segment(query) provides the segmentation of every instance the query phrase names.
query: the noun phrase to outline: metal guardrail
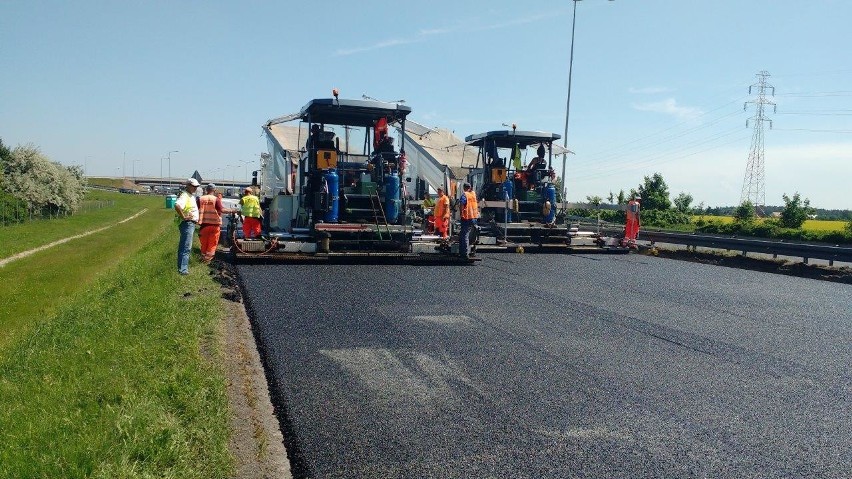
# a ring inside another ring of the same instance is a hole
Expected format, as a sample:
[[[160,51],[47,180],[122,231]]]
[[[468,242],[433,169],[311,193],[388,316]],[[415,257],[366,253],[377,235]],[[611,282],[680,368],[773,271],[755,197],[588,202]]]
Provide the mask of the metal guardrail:
[[[803,258],[804,263],[808,263],[808,259],[819,259],[829,261],[829,266],[836,262],[852,263],[852,247],[800,243],[750,238],[740,238],[720,236],[641,230],[639,236],[640,240],[663,243],[680,244],[695,247],[701,247],[721,249],[746,253],[756,253],[786,256]]]

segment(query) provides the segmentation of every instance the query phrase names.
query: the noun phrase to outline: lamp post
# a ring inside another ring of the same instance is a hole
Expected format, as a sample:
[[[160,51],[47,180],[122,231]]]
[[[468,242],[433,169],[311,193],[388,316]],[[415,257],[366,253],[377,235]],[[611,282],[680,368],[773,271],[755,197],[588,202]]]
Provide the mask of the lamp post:
[[[132,168],[133,178],[134,184],[136,181],[135,166],[137,162],[141,162],[142,161],[138,159],[134,159],[133,162]]]
[[[176,153],[180,151],[176,150],[172,150],[167,153],[168,163],[168,178],[169,186],[171,186],[171,166],[170,157],[171,153]]]
[[[573,0],[572,26],[571,33],[571,42],[569,60],[569,65],[568,88],[566,104],[566,116],[563,139],[563,146],[566,150],[563,154],[562,171],[562,201],[565,202],[565,196],[567,195],[566,178],[566,166],[568,150],[567,146],[571,91],[573,58],[574,50],[574,44],[576,20],[576,15],[577,3],[582,0]]]

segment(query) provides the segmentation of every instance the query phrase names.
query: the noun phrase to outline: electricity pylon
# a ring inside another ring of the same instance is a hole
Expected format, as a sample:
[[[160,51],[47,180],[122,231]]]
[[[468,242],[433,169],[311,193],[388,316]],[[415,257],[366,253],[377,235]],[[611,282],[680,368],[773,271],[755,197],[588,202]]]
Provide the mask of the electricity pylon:
[[[768,122],[771,130],[773,122],[765,117],[765,107],[770,104],[776,112],[776,104],[766,98],[766,90],[770,89],[773,97],[775,90],[774,86],[767,84],[766,80],[770,75],[766,70],[757,74],[758,82],[749,87],[749,95],[753,88],[757,88],[757,99],[743,103],[745,111],[750,103],[756,106],[755,115],[746,121],[746,128],[752,121],[753,133],[750,152],[742,186],[741,204],[749,200],[760,215],[763,215],[765,204],[765,176],[764,153],[764,122]]]

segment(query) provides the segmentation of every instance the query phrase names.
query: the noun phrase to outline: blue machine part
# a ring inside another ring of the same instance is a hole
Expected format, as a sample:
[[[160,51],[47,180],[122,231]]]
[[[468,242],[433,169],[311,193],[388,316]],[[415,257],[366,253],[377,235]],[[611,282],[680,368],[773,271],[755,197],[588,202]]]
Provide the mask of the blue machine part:
[[[324,216],[324,221],[330,223],[335,223],[338,221],[339,213],[339,176],[336,170],[332,169],[323,172],[323,179],[328,190],[327,194],[328,202],[328,209]]]
[[[503,184],[504,200],[508,201],[514,199],[514,184],[511,179],[507,179]],[[510,222],[513,221],[512,216],[513,212],[511,208],[508,208],[506,221]]]
[[[385,189],[385,212],[387,223],[395,223],[398,219],[401,204],[400,195],[400,178],[396,175],[384,175]]]
[[[554,184],[548,184],[544,190],[544,201],[549,201],[551,205],[550,211],[548,215],[544,219],[544,223],[552,223],[555,221],[556,211],[556,190]]]

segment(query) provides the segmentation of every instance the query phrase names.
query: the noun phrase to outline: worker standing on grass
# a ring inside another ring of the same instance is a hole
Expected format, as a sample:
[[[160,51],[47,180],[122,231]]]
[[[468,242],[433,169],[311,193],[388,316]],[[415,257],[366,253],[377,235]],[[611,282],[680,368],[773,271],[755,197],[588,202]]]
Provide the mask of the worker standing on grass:
[[[464,183],[463,187],[464,192],[460,199],[459,203],[460,207],[461,225],[459,241],[459,255],[467,259],[471,256],[469,250],[469,237],[471,229],[476,226],[479,215],[478,205],[476,195],[473,191],[470,183]]]
[[[210,262],[214,257],[219,240],[222,221],[222,214],[224,213],[221,196],[216,194],[216,186],[212,183],[205,186],[205,194],[199,198],[198,203],[199,207],[201,254],[202,262],[206,264]]]
[[[450,199],[444,192],[443,188],[437,188],[438,198],[434,208],[434,215],[435,230],[437,234],[441,235],[442,238],[448,238],[448,231],[450,215]]]
[[[180,238],[177,253],[178,274],[185,275],[189,274],[188,267],[193,238],[195,227],[199,220],[199,210],[194,197],[195,192],[200,185],[198,181],[194,178],[189,178],[185,184],[184,188],[177,200],[174,207],[179,223]]]
[[[258,197],[254,195],[251,187],[246,187],[244,196],[240,200],[241,210],[241,214],[243,218],[243,228],[244,238],[248,239],[260,236],[261,230],[261,211]]]

